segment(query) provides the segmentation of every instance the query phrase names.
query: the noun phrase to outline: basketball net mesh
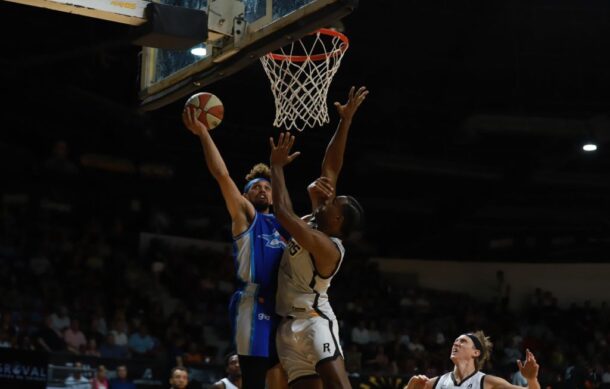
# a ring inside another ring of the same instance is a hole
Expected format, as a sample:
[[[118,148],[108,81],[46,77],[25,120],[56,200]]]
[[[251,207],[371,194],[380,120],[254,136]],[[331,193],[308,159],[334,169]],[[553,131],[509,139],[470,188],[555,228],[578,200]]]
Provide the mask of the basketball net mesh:
[[[275,101],[276,114],[273,126],[278,127],[283,127],[287,130],[294,128],[301,131],[306,127],[320,126],[329,122],[329,118],[327,106],[327,96],[330,84],[339,67],[344,54],[348,47],[348,40],[343,34],[330,30],[322,29],[302,39],[297,40],[273,53],[269,53],[259,59],[271,83],[271,88]]]

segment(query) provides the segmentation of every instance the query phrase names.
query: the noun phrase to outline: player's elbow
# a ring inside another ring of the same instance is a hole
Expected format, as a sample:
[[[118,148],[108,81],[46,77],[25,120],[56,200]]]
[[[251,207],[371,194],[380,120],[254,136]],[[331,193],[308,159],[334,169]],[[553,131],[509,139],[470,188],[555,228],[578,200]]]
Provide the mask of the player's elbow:
[[[210,172],[215,179],[219,182],[221,182],[225,180],[230,179],[229,173],[227,169],[219,168],[212,168],[214,169],[210,169]]]

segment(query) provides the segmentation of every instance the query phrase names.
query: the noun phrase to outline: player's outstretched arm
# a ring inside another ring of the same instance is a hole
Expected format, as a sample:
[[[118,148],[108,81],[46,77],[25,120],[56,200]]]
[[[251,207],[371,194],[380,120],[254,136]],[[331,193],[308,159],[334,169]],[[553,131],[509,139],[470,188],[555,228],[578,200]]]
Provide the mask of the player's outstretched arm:
[[[202,122],[197,119],[194,109],[189,109],[185,108],[182,115],[184,124],[191,132],[199,137],[202,145],[206,164],[208,169],[219,185],[229,213],[234,222],[241,218],[245,218],[246,211],[250,217],[254,215],[254,207],[244,198],[233,180],[230,176],[225,163],[207,128]]]
[[[535,356],[528,350],[526,350],[526,356],[525,363],[519,360],[517,361],[518,367],[521,373],[528,382],[527,389],[540,389],[540,384],[537,378],[539,369],[539,365],[536,361]],[[502,378],[489,375],[485,379],[485,389],[523,389],[522,387],[514,385]]]
[[[429,378],[424,375],[413,375],[410,379],[407,385],[402,389],[432,389],[434,383],[437,377],[433,378]]]
[[[316,262],[316,268],[323,277],[331,275],[340,259],[340,251],[327,235],[310,227],[307,223],[297,216],[294,212],[289,194],[285,184],[284,167],[297,157],[301,153],[297,152],[290,154],[295,138],[288,133],[281,133],[276,146],[274,139],[270,137],[271,154],[270,159],[272,188],[274,199],[274,209],[276,217],[280,223],[298,243],[312,254]]]
[[[323,159],[321,176],[326,177],[330,180],[331,186],[336,187],[339,174],[342,168],[347,140],[353,117],[359,107],[365,99],[369,92],[364,85],[358,89],[352,86],[348,95],[348,101],[344,104],[337,102],[334,103],[340,117],[340,121],[336,130],[328,145]]]

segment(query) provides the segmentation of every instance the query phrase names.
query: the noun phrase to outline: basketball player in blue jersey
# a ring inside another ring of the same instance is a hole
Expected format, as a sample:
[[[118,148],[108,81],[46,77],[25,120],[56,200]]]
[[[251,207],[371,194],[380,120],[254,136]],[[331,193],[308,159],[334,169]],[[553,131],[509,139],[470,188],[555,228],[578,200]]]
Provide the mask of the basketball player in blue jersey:
[[[453,343],[450,358],[454,365],[454,370],[439,377],[429,378],[423,375],[417,375],[412,377],[405,389],[523,389],[523,387],[514,385],[502,378],[486,374],[480,371],[491,354],[492,344],[489,338],[481,331],[460,335]],[[534,355],[527,349],[525,362],[517,361],[519,370],[528,382],[528,389],[541,389],[537,378],[539,367]]]
[[[237,264],[237,277],[244,284],[233,296],[231,306],[234,322],[235,341],[239,356],[244,388],[251,389],[264,388],[264,373],[270,365],[277,361],[275,346],[275,295],[279,262],[285,244],[283,239],[286,235],[270,212],[272,202],[269,169],[263,164],[256,165],[247,177],[248,182],[242,195],[229,175],[226,167],[208,131],[191,110],[184,110],[183,121],[189,130],[200,137],[208,168],[219,183],[232,220],[232,230],[234,237],[234,251]],[[369,92],[363,86],[357,90],[352,86],[346,104],[334,103],[341,119],[334,135],[328,145],[323,163],[328,178],[320,178],[308,187],[313,209],[331,195],[332,189],[342,165],[347,135],[353,116]],[[285,375],[278,364],[267,373],[268,389],[285,387]]]
[[[247,182],[241,192],[229,174],[228,170],[207,128],[196,118],[193,110],[184,110],[183,120],[187,128],[200,138],[207,167],[218,183],[232,222],[233,248],[236,265],[236,274],[239,285],[231,300],[229,309],[231,314],[234,340],[241,367],[243,387],[247,389],[264,389],[266,380],[270,389],[285,388],[286,379],[277,358],[275,343],[275,331],[277,324],[275,309],[275,296],[277,284],[277,272],[282,253],[285,247],[285,239],[282,235],[283,231],[274,215],[270,213],[272,198],[269,169],[265,164],[256,164],[246,177]]]

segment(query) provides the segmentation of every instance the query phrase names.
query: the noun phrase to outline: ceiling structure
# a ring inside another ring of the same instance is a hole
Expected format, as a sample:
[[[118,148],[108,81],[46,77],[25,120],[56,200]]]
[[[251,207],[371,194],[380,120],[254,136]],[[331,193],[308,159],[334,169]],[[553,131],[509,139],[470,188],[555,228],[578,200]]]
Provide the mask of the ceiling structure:
[[[344,100],[350,85],[366,85],[371,92],[354,121],[338,192],[354,194],[368,212],[364,239],[377,255],[418,258],[542,261],[610,261],[610,23],[610,5],[601,1],[541,1],[417,1],[361,0],[358,8],[343,20],[351,44],[329,92],[329,101]],[[137,158],[152,158],[175,167],[177,181],[190,183],[205,193],[213,182],[202,165],[200,146],[180,123],[181,102],[150,112],[138,113],[139,47],[129,44],[129,26],[0,1],[0,31],[4,37],[0,59],[0,82],[9,101],[4,103],[1,139],[7,145],[19,144],[43,154],[52,140],[64,137],[76,151],[94,151]],[[269,84],[258,62],[239,73],[205,88],[224,100],[226,120],[213,134],[232,172],[239,177],[255,162],[268,159],[268,137],[279,132],[271,126],[274,113]],[[331,104],[331,123],[323,128],[307,129],[298,136],[297,146],[304,154],[286,171],[298,210],[306,211],[304,186],[317,175],[324,148],[338,120]],[[585,141],[596,141],[598,151],[586,154],[581,148]],[[210,199],[223,206],[218,196]]]

